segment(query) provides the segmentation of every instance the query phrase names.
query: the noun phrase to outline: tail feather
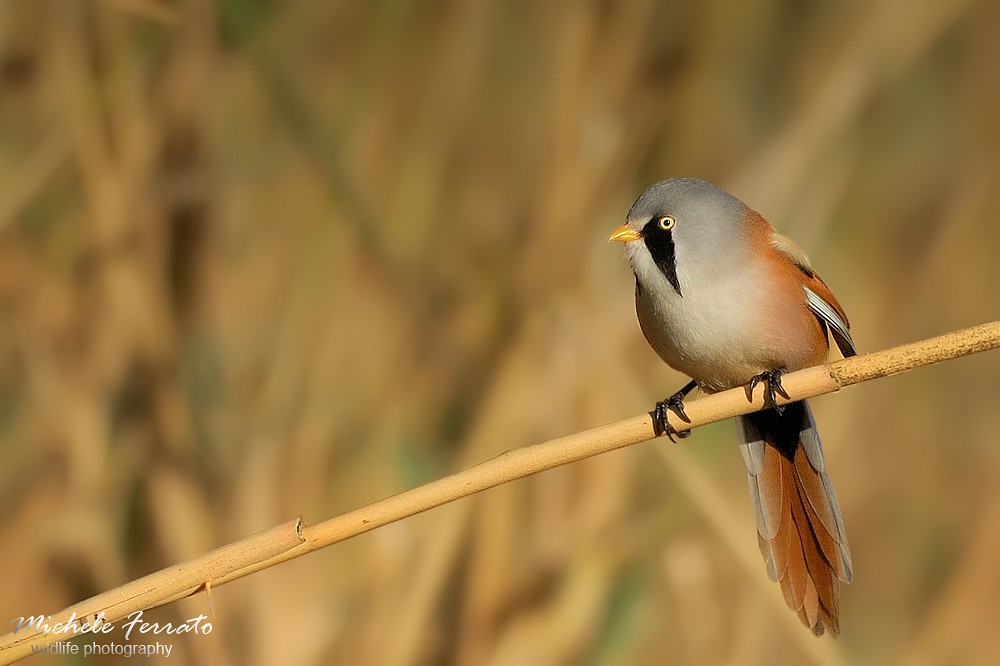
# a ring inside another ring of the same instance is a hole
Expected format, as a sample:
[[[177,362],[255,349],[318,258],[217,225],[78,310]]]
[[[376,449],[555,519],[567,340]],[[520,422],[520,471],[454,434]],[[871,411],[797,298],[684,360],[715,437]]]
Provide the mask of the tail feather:
[[[829,477],[825,470],[820,443],[808,405],[804,401],[787,405],[782,415],[766,410],[738,418],[738,427],[743,455],[747,463],[749,487],[758,530],[758,541],[771,579],[780,583],[786,602],[799,616],[805,625],[818,635],[828,630],[835,634],[839,631],[839,580],[850,582],[852,575],[850,556],[839,508]]]
[[[831,518],[835,513],[839,515],[839,508],[830,506],[829,498],[835,498],[821,477],[826,474],[817,471],[805,462],[801,453],[797,453],[795,463],[797,478],[798,493],[809,524],[817,528],[814,532],[818,546],[840,579],[850,582],[852,578],[851,565],[845,537],[840,533],[831,529],[829,525]]]

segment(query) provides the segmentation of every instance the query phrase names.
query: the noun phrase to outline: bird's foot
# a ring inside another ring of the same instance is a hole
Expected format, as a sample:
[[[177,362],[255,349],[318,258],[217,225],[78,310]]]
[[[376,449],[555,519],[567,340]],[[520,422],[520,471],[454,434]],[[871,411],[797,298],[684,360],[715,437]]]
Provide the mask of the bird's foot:
[[[750,382],[745,388],[748,401],[752,401],[753,391],[758,383],[763,381],[765,384],[764,396],[766,405],[773,408],[780,415],[784,411],[784,405],[777,404],[775,396],[779,394],[786,399],[790,399],[790,397],[781,384],[781,377],[788,372],[783,368],[776,368],[762,373],[751,378]]]
[[[690,431],[679,431],[670,424],[667,415],[667,410],[672,411],[682,420],[687,423],[691,422],[684,409],[683,403],[685,396],[696,386],[695,382],[691,382],[682,389],[665,400],[657,402],[655,409],[651,414],[653,420],[654,432],[657,437],[665,434],[674,442],[674,434],[679,438],[685,438],[690,435]]]

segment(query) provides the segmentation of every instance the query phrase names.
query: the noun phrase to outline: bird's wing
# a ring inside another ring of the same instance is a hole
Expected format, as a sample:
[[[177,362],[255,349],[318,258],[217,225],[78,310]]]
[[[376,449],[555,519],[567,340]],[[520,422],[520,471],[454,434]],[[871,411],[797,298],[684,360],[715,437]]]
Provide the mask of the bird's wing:
[[[847,316],[829,288],[810,266],[807,256],[794,242],[775,231],[771,238],[772,245],[799,269],[806,276],[806,283],[803,287],[806,294],[808,307],[821,321],[828,325],[835,341],[844,357],[856,355],[856,349],[850,334]]]
[[[846,319],[835,300],[831,303],[813,290],[812,285],[808,285],[803,287],[806,294],[808,306],[820,319],[828,325],[832,335],[844,357],[856,355],[856,349],[850,334],[849,325]],[[816,278],[823,287],[827,286]],[[824,290],[829,294],[829,288]]]

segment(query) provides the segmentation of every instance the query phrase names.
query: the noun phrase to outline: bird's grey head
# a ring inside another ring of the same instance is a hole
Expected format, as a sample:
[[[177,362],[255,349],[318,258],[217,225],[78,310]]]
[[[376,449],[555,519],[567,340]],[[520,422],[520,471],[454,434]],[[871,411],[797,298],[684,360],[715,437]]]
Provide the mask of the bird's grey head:
[[[747,208],[740,200],[710,183],[694,179],[672,179],[655,184],[640,196],[629,211],[626,224],[619,228],[609,240],[626,240],[626,252],[639,279],[652,261],[679,294],[683,296],[683,277],[725,269],[725,264],[739,260],[747,246],[745,237]]]

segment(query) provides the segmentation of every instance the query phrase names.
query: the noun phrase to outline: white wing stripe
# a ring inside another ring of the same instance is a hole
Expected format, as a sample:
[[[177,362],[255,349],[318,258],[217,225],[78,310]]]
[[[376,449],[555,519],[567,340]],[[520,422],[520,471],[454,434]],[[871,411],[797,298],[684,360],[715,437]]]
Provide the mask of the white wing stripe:
[[[829,325],[842,351],[845,343],[852,353],[856,353],[853,341],[850,335],[849,329],[846,323],[840,316],[827,302],[806,286],[803,286],[807,296],[807,300],[809,308]]]

